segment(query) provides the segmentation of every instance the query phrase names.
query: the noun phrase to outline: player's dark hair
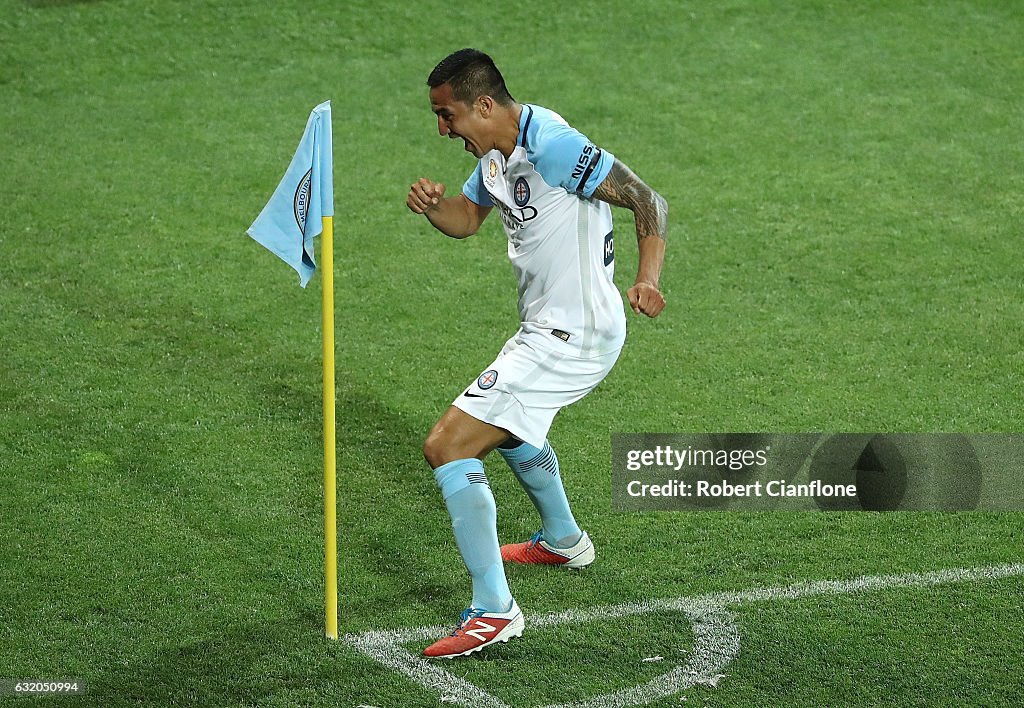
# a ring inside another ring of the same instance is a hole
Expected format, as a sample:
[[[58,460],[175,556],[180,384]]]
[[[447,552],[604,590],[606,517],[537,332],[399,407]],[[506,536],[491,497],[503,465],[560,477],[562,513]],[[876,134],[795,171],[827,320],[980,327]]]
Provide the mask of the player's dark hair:
[[[492,97],[500,104],[508,107],[514,100],[508,91],[504,80],[491,57],[485,53],[472,48],[465,48],[451,54],[437,64],[427,79],[428,86],[435,88],[447,83],[452,87],[453,97],[457,100],[470,105],[478,98],[485,95]]]

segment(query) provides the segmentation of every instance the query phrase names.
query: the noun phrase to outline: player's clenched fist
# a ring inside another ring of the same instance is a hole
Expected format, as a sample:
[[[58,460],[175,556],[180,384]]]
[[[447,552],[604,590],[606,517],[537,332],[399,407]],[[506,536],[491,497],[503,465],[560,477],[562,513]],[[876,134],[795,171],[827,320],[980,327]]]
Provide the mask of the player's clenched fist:
[[[407,199],[407,204],[411,211],[418,214],[422,214],[431,209],[437,207],[440,203],[445,191],[445,185],[425,178],[420,178],[417,182],[412,184]]]
[[[665,300],[658,287],[646,282],[638,282],[626,292],[633,312],[640,314],[644,314],[652,318],[657,316],[665,308]]]

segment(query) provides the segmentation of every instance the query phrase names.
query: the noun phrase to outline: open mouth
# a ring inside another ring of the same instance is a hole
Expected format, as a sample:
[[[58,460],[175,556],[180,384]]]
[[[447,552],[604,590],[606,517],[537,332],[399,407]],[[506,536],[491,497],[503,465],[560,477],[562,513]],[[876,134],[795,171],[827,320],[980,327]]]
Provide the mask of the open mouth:
[[[448,134],[449,139],[462,139],[464,142],[464,150],[472,152],[472,147],[470,141],[466,138],[462,136],[452,133]]]

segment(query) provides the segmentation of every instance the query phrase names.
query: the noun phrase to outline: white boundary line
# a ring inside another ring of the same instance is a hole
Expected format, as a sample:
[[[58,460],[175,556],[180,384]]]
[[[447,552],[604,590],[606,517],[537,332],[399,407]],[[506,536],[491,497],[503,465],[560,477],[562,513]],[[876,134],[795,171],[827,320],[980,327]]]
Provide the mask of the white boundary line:
[[[582,610],[572,610],[526,618],[526,628],[541,628],[570,623],[583,623],[660,612],[673,611],[685,614],[693,625],[694,645],[685,664],[678,666],[646,683],[575,703],[547,706],[543,708],[621,708],[649,703],[654,700],[673,695],[696,685],[717,685],[724,669],[740,652],[740,634],[734,618],[727,608],[755,602],[877,591],[898,588],[913,588],[955,583],[995,580],[1024,575],[1024,563],[895,575],[864,576],[852,579],[803,582],[791,585],[622,604]],[[483,708],[510,708],[507,704],[475,685],[442,668],[441,663],[430,661],[404,648],[405,644],[443,636],[450,632],[450,627],[433,626],[345,635],[341,639],[360,652],[389,668],[406,676],[446,703]]]

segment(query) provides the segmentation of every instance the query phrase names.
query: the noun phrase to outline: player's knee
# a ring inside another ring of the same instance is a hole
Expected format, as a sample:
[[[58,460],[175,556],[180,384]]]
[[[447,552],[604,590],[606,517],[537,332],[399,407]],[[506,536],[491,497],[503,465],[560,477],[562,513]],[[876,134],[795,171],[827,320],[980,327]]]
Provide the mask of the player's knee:
[[[448,462],[448,446],[445,442],[443,435],[433,430],[424,441],[422,450],[425,459],[431,468],[435,469]]]
[[[453,461],[477,456],[476,447],[467,444],[464,439],[454,435],[449,429],[432,430],[423,443],[423,455],[430,467],[434,469]]]

